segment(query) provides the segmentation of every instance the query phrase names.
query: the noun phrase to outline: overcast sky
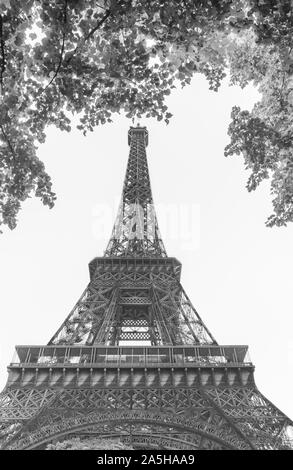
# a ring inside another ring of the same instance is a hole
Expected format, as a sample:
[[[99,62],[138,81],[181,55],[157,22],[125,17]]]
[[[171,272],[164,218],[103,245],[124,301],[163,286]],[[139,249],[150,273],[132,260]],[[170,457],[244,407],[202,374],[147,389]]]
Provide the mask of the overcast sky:
[[[169,126],[150,120],[141,120],[140,125],[146,125],[149,131],[148,157],[154,200],[158,208],[158,220],[168,255],[177,257],[183,263],[182,284],[205,323],[220,344],[249,344],[251,357],[256,367],[255,379],[261,392],[293,419],[292,253],[293,225],[286,228],[265,228],[265,220],[272,212],[268,182],[264,183],[255,193],[248,193],[244,187],[249,174],[244,169],[242,157],[224,157],[224,148],[228,141],[227,131],[232,105],[237,104],[249,110],[259,95],[253,88],[241,89],[224,85],[218,93],[211,92],[203,78],[197,76],[189,87],[175,92],[170,96],[169,107],[174,116]],[[93,257],[102,255],[113,226],[115,211],[121,193],[128,155],[127,132],[132,122],[122,117],[116,117],[113,124],[100,127],[86,137],[74,129],[69,135],[52,128],[48,129],[46,143],[40,146],[38,153],[52,178],[58,199],[54,210],[46,209],[36,198],[24,203],[17,229],[0,236],[1,339],[0,376],[1,388],[6,384],[6,367],[11,359],[15,344],[46,344],[71,310],[88,283],[88,263]]]

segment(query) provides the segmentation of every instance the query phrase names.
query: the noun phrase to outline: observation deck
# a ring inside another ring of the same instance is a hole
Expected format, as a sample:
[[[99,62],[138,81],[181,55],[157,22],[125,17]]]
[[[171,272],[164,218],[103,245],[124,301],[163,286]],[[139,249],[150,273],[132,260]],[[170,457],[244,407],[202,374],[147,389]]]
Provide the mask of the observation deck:
[[[8,368],[9,372],[7,388],[28,388],[61,389],[68,388],[105,389],[109,387],[125,389],[175,388],[181,387],[193,388],[223,385],[236,383],[245,386],[254,383],[253,373],[254,367],[250,361],[247,346],[219,346],[215,345],[205,346],[194,345],[184,346],[105,346],[51,345],[49,346],[17,346],[14,357]]]
[[[251,365],[247,346],[220,346],[216,345],[200,346],[123,346],[116,347],[110,346],[75,346],[51,345],[49,346],[16,346],[16,350],[12,361],[10,367],[100,367],[147,367],[151,366],[170,367],[198,367],[237,366],[244,366]]]

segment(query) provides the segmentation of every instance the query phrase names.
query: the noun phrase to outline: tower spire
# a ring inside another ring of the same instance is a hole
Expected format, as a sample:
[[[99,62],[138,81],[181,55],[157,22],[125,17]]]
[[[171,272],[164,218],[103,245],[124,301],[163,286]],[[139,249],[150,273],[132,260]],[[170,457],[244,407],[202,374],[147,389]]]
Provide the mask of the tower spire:
[[[137,127],[131,127],[128,133],[128,143],[130,147],[130,151],[124,183],[122,196],[117,216],[109,243],[106,249],[104,256],[109,257],[166,257],[167,255],[159,230],[153,201],[146,152],[146,148],[148,144],[148,133],[146,127],[140,127],[138,124]]]

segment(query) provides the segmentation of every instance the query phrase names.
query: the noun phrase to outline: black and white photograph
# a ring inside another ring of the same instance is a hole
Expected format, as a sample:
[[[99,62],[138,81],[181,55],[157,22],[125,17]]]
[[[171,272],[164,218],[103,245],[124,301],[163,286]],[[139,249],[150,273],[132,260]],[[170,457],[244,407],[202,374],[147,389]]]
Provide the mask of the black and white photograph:
[[[88,469],[101,465],[119,468],[139,468],[144,465],[203,465],[216,454],[219,462],[233,462],[233,456],[266,456],[268,451],[293,451],[293,24],[293,1],[289,0],[0,0],[0,444],[1,456],[40,455],[38,467],[62,455],[74,461],[92,456]]]

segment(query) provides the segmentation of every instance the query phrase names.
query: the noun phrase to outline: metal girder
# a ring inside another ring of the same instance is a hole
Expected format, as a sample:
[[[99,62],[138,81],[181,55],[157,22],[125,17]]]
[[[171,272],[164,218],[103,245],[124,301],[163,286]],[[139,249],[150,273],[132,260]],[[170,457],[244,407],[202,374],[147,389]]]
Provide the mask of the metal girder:
[[[148,136],[146,128],[138,128],[130,128],[129,137],[130,151],[124,184],[122,197],[117,217],[112,234],[104,255],[106,257],[116,256],[121,257],[166,257],[166,251],[159,230],[153,202],[146,153],[146,144]]]
[[[251,449],[289,449],[292,445],[286,435],[286,428],[291,422],[265,399],[254,386],[242,387],[239,382],[232,387],[219,387],[211,386],[197,387],[181,386],[171,387],[161,386],[140,388],[137,384],[130,388],[66,388],[54,391],[50,389],[39,391],[43,396],[49,392],[51,397],[49,401],[31,409],[31,417],[14,415],[14,423],[22,423],[22,427],[13,438],[4,443],[3,448],[19,449],[35,448],[43,444],[79,431],[85,432],[91,428],[91,432],[97,435],[103,434],[100,424],[107,425],[107,435],[118,431],[115,426],[122,423],[135,424],[148,440],[151,436],[149,425],[155,426],[154,430],[161,438],[166,434],[158,428],[163,427],[173,428],[173,432],[178,434],[183,432],[180,447],[188,449],[188,445],[198,445],[203,448],[203,438],[222,446],[222,448]],[[24,404],[19,402],[19,394],[15,393],[12,409],[24,410]],[[37,393],[32,388],[30,394]],[[13,421],[7,419],[8,424]]]

